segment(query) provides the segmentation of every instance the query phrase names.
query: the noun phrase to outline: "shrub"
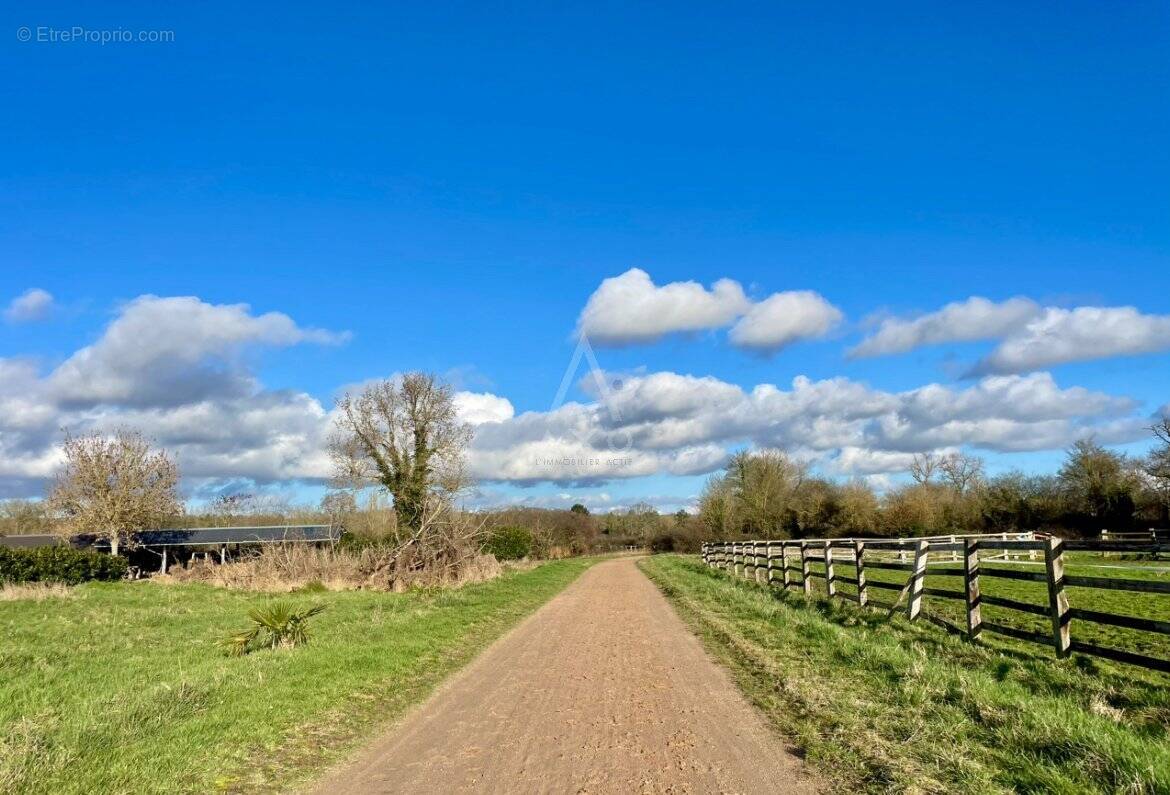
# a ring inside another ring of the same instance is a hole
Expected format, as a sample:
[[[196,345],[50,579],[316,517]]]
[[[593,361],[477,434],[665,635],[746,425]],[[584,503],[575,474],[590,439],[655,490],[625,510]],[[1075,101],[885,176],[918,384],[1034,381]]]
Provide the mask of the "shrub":
[[[92,580],[111,581],[122,579],[127,574],[128,564],[125,558],[93,551],[79,550],[62,545],[55,545],[30,549],[12,549],[0,547],[0,582],[22,583],[27,582],[56,582],[73,585]]]
[[[220,643],[228,656],[242,656],[257,648],[291,648],[309,642],[308,619],[324,610],[325,605],[319,605],[300,612],[294,611],[290,604],[278,602],[266,607],[253,609],[248,613],[253,626],[230,635]]]
[[[524,528],[516,527],[503,527],[492,532],[484,546],[484,551],[493,555],[499,560],[515,560],[523,558],[530,554],[533,546],[533,537],[530,531]]]
[[[651,539],[649,546],[652,553],[665,553],[674,552],[676,548],[676,539],[674,535],[670,533],[660,533]]]

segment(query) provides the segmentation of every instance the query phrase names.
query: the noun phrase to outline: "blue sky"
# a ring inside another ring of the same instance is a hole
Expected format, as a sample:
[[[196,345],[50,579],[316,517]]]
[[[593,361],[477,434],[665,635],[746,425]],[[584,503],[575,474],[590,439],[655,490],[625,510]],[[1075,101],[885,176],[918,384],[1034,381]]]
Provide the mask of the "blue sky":
[[[408,5],[262,6],[122,4],[118,9],[50,3],[3,11],[8,36],[0,52],[5,120],[0,130],[0,304],[36,287],[52,295],[51,307],[33,320],[0,324],[0,358],[34,365],[37,379],[21,405],[45,428],[129,419],[127,404],[108,397],[64,405],[51,374],[84,346],[94,344],[138,296],[193,296],[209,306],[250,304],[252,317],[278,311],[300,327],[350,333],[347,341],[248,339],[198,353],[198,363],[248,374],[255,394],[295,391],[328,406],[342,385],[418,368],[451,374],[461,389],[507,398],[515,413],[547,411],[572,353],[578,316],[603,281],[640,267],[655,283],[737,281],[752,302],[778,292],[814,291],[842,314],[834,328],[765,353],[729,345],[727,324],[618,347],[595,345],[601,366],[632,379],[659,372],[704,377],[740,387],[842,378],[893,394],[937,383],[958,392],[979,383],[962,375],[1005,337],[932,345],[861,360],[846,357],[875,314],[909,318],[978,295],[996,302],[1022,295],[1043,308],[1133,307],[1150,319],[1170,315],[1169,9],[1157,3],[711,5]],[[1131,427],[1170,401],[1170,342],[1153,321],[1144,353],[1049,363],[1013,374],[1047,373],[1058,387],[1132,399]],[[640,478],[488,482],[485,499],[636,498],[683,504],[705,475],[658,471]],[[40,489],[48,459],[27,418],[7,432],[7,494]],[[44,41],[72,28],[174,31],[168,43]],[[995,467],[1055,467],[1060,445],[1017,453],[973,445]],[[256,471],[257,481],[312,497],[320,481]],[[202,463],[204,490],[248,481],[243,464],[220,480]],[[179,419],[152,405],[150,418],[182,445]],[[1140,436],[1113,428],[1104,437],[1140,452]],[[237,464],[250,453],[243,441],[228,456]],[[720,446],[761,443],[724,434]]]

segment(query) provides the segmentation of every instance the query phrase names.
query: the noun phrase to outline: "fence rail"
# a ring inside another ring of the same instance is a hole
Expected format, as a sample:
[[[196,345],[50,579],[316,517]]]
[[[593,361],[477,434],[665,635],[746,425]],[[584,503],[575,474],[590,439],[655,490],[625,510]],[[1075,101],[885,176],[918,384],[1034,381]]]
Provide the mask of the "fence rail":
[[[701,548],[704,563],[769,586],[798,589],[810,595],[813,578],[823,579],[828,598],[845,598],[860,605],[888,610],[890,617],[902,610],[912,622],[921,617],[975,641],[984,631],[1053,647],[1057,657],[1066,657],[1073,651],[1170,673],[1170,660],[1071,639],[1071,620],[1170,635],[1170,621],[1151,619],[1070,607],[1065,588],[1072,587],[1170,594],[1170,582],[1065,574],[1064,552],[1170,551],[1170,543],[1125,544],[1114,540],[1067,542],[1058,538],[1037,538],[1029,533],[898,539],[808,539],[788,541],[769,540],[707,543]],[[1039,605],[981,593],[981,577],[1029,581],[1047,585],[1047,604]],[[983,604],[1048,618],[1051,630],[1040,632],[983,620]],[[925,596],[964,602],[965,629],[922,610]],[[1031,560],[1044,559],[1042,572],[980,565],[1008,561],[1012,555]],[[962,577],[963,591],[924,587],[926,576]],[[866,579],[867,568],[906,573],[902,584]],[[870,589],[897,592],[893,603],[870,599]],[[835,563],[852,564],[857,575],[849,577],[836,572]],[[960,568],[930,568],[932,554],[935,562],[961,563]],[[841,592],[837,587],[841,582],[855,587],[857,593]]]

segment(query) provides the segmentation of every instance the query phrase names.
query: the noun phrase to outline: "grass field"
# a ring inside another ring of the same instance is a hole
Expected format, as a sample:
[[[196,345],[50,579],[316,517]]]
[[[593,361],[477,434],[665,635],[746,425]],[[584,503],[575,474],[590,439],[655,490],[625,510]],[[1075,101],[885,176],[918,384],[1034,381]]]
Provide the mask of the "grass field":
[[[294,594],[286,598],[299,607],[325,603],[327,610],[313,619],[311,644],[294,650],[260,651],[243,658],[225,658],[215,645],[227,632],[245,626],[247,609],[270,601],[268,597],[195,585],[161,585],[148,582],[84,585],[62,598],[0,602],[0,793],[284,791],[328,764],[431,691],[439,681],[576,578],[592,561],[576,559],[556,562],[456,590],[417,591],[399,595],[368,592]]]
[[[780,593],[705,567],[697,558],[658,555],[641,564],[749,696],[787,737],[799,744],[809,763],[842,790],[878,792],[1170,792],[1170,677],[1129,667],[1079,658],[1056,661],[1050,649],[997,638],[975,645],[924,622],[912,623],[848,603]]]

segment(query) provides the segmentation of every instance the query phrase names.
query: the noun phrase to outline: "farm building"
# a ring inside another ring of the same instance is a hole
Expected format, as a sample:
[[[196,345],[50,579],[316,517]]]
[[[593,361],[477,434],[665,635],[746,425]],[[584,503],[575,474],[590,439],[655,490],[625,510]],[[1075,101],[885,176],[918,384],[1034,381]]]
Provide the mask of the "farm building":
[[[168,565],[187,560],[199,554],[207,555],[221,562],[245,549],[274,544],[297,544],[330,545],[339,542],[344,529],[336,525],[284,525],[278,526],[216,527],[194,528],[167,528],[136,533],[127,547],[126,556],[143,569],[165,571]],[[61,537],[54,535],[22,535],[0,537],[0,545],[15,548],[33,548],[65,543]],[[85,536],[77,536],[69,542],[75,547],[108,550],[108,542]]]

